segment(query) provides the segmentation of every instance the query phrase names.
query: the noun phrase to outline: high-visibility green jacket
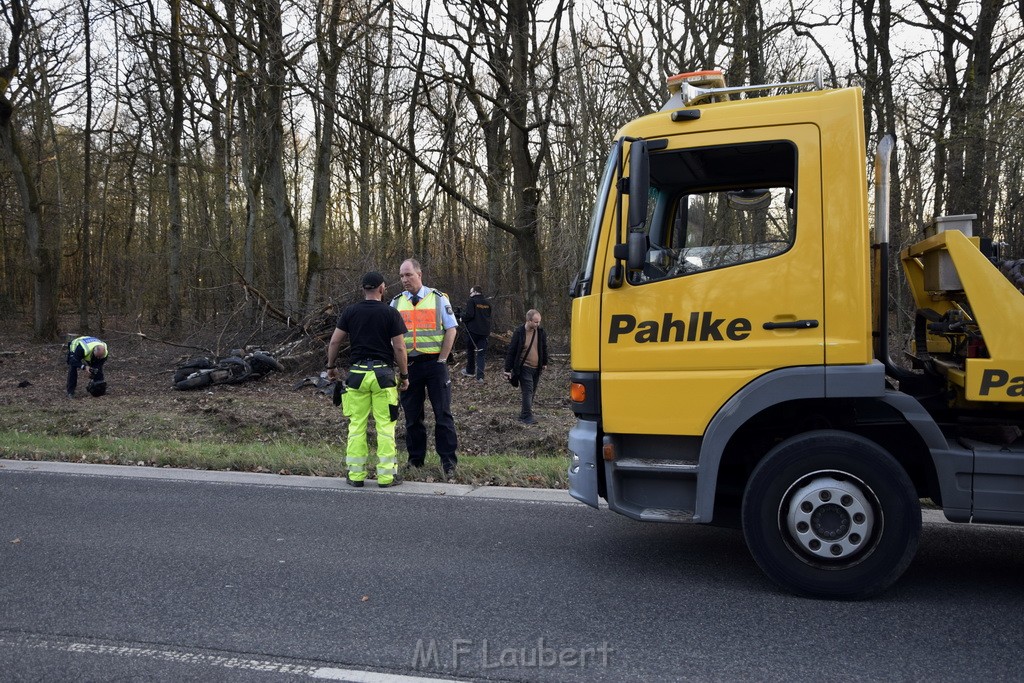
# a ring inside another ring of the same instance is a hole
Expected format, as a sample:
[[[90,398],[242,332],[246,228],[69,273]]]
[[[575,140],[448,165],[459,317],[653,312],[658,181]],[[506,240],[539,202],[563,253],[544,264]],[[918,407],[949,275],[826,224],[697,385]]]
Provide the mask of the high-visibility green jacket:
[[[77,355],[78,349],[81,349],[82,359],[87,363],[92,363],[94,360],[93,354],[96,348],[100,345],[106,345],[103,341],[97,338],[89,336],[82,336],[71,341],[68,348],[71,353]],[[110,353],[108,345],[106,355],[104,359],[109,358]]]

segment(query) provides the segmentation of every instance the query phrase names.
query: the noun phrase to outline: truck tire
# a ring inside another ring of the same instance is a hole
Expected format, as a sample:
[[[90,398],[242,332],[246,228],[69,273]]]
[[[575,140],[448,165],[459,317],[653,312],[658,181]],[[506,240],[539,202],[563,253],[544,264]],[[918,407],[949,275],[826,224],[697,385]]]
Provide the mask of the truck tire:
[[[770,578],[793,593],[808,597],[851,600],[868,598],[885,590],[903,574],[916,552],[921,528],[921,510],[916,490],[905,470],[891,455],[875,443],[857,435],[841,431],[821,430],[795,436],[775,446],[756,466],[747,483],[742,502],[742,525],[747,545],[757,564]]]

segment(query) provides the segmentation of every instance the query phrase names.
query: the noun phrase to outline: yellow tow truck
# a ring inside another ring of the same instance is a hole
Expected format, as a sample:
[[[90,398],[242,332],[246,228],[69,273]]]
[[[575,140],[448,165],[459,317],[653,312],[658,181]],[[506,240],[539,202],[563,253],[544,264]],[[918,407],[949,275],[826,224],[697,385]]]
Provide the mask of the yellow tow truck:
[[[924,239],[899,254],[916,308],[912,339],[891,353],[889,322],[888,170],[893,141],[887,135],[876,149],[874,231],[870,226],[862,93],[858,88],[824,89],[820,80],[729,88],[718,71],[682,74],[669,81],[670,99],[662,110],[626,124],[614,139],[593,210],[584,261],[572,285],[571,398],[577,421],[570,433],[570,494],[594,508],[602,497],[612,511],[643,521],[739,524],[756,563],[778,584],[802,596],[857,600],[880,593],[898,579],[915,555],[921,526],[921,499],[930,498],[952,522],[1024,524],[1024,296],[994,265],[991,241],[974,236],[972,215],[936,217]]]

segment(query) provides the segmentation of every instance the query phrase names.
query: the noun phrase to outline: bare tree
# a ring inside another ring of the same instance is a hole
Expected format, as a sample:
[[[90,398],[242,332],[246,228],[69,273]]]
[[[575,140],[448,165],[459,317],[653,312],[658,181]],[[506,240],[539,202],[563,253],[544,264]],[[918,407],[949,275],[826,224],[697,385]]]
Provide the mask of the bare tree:
[[[261,59],[256,61],[259,86],[257,90],[256,128],[259,133],[266,165],[262,181],[265,202],[277,230],[283,309],[290,314],[297,314],[300,310],[299,295],[297,227],[290,203],[284,165],[284,98],[288,68],[284,45],[281,0],[254,0],[254,16],[259,30],[258,37]]]
[[[91,290],[90,277],[91,273],[90,254],[92,245],[90,240],[91,224],[92,167],[93,127],[93,77],[91,0],[80,0],[84,38],[85,77],[84,81],[86,105],[85,114],[85,122],[82,139],[83,181],[83,198],[81,206],[81,225],[80,248],[81,268],[78,297],[79,326],[82,331],[89,330],[89,305]]]
[[[289,315],[298,315],[300,307],[298,245],[298,231],[290,197],[285,162],[285,140],[284,123],[290,63],[299,57],[287,53],[283,28],[283,8],[280,0],[255,0],[251,4],[241,4],[231,0],[225,0],[226,18],[210,3],[203,0],[189,0],[218,27],[228,48],[226,58],[235,60],[239,125],[238,130],[241,137],[243,170],[248,198],[244,276],[251,285],[256,270],[248,255],[253,253],[260,220],[258,210],[262,209],[269,224],[276,231],[275,239],[268,243],[275,277],[271,284],[280,298],[283,310]]]
[[[312,202],[307,252],[306,275],[302,307],[308,312],[312,310],[321,293],[323,262],[323,238],[327,221],[327,212],[331,196],[331,162],[336,123],[336,112],[338,101],[338,75],[340,62],[346,46],[342,44],[339,33],[343,17],[344,0],[330,0],[327,13],[327,20],[320,32],[323,38],[317,45],[318,66],[317,75],[323,79],[322,106],[313,177]]]
[[[60,267],[59,238],[41,218],[41,201],[36,187],[30,175],[30,165],[20,146],[15,116],[16,107],[9,88],[19,71],[19,63],[29,17],[28,9],[22,0],[12,0],[2,13],[9,32],[9,39],[4,62],[0,69],[0,153],[13,176],[20,200],[29,259],[29,268],[33,278],[33,333],[37,338],[46,339],[57,336],[57,309],[58,279]]]
[[[943,81],[937,84],[948,107],[947,136],[940,138],[938,153],[942,162],[936,164],[937,209],[953,214],[978,213],[988,200],[985,193],[987,173],[993,170],[989,160],[994,152],[988,134],[988,110],[993,78],[1002,60],[1019,51],[1022,36],[1011,28],[1006,18],[1015,8],[1008,0],[986,0],[968,5],[960,0],[944,0],[940,2],[917,0],[917,5],[924,17],[924,21],[904,16],[904,24],[934,32],[939,38],[940,65]],[[979,228],[982,234],[989,235],[992,225],[984,223]]]
[[[491,0],[468,0],[447,5],[448,19],[463,31],[461,36],[435,34],[434,39],[452,54],[463,55],[460,72],[454,72],[443,63],[438,65],[446,80],[454,83],[475,103],[474,108],[487,147],[487,172],[482,176],[497,184],[502,182],[505,162],[498,135],[504,126],[508,136],[507,141],[512,216],[510,220],[484,209],[461,192],[453,195],[477,214],[486,216],[491,225],[515,238],[524,281],[524,302],[526,306],[539,305],[544,295],[544,275],[540,247],[541,168],[548,162],[552,113],[561,75],[560,63],[547,58],[560,42],[564,5],[562,1],[553,6],[550,18],[543,19],[537,14],[540,3],[533,0],[512,0],[508,3]],[[492,191],[487,197],[489,207],[498,207],[498,197]],[[489,87],[478,80],[474,74],[478,69],[486,73]],[[471,159],[460,159],[460,165],[474,166]]]
[[[673,0],[587,2],[583,0],[412,0],[400,4],[381,0],[245,0],[83,0],[61,9],[29,12],[25,0],[0,5],[0,34],[6,57],[0,91],[0,180],[9,191],[0,196],[0,275],[8,301],[33,298],[36,330],[55,330],[59,280],[70,283],[63,304],[102,325],[104,315],[132,312],[166,323],[203,321],[232,307],[233,282],[241,281],[252,302],[296,314],[318,310],[318,301],[371,266],[385,270],[410,254],[429,260],[434,284],[451,289],[482,282],[517,319],[523,305],[542,305],[557,320],[562,289],[580,260],[603,157],[622,123],[662,106],[665,75],[702,68],[721,67],[731,83],[794,80],[823,64],[833,82],[864,87],[868,141],[894,129],[899,137],[893,207],[897,240],[931,212],[979,212],[986,234],[1016,242],[1024,238],[1015,224],[1024,213],[1021,163],[1021,19],[1006,0],[919,0],[898,6],[887,0],[858,0],[833,11],[809,0],[780,2]],[[841,21],[853,53],[830,48],[827,31]],[[31,14],[60,20],[35,27]],[[113,45],[98,38],[110,29],[117,37]]]

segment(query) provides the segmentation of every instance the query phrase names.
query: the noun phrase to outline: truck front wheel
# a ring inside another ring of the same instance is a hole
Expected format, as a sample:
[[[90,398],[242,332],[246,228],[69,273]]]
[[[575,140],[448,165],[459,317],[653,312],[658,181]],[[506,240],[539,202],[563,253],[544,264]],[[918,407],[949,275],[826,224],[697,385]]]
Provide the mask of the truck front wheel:
[[[908,567],[916,551],[921,527],[921,509],[913,484],[902,466],[880,446],[858,435],[840,431],[824,430],[797,435],[775,446],[755,468],[745,488],[742,507],[742,524],[748,548],[761,569],[784,588],[803,596],[836,599],[863,599],[879,593],[896,581]]]

